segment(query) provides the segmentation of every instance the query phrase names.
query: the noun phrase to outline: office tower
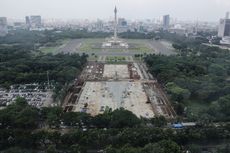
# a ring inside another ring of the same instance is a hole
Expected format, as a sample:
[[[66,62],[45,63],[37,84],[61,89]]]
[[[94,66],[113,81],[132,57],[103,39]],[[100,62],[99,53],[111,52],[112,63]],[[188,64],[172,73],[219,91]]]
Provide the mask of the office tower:
[[[29,16],[26,16],[25,19],[26,23],[26,27],[29,28],[30,28],[30,20]]]
[[[229,19],[229,12],[226,12],[226,16],[225,19]]]
[[[29,18],[31,28],[41,28],[42,25],[41,20],[41,16],[30,16],[30,20]]]
[[[123,18],[119,18],[118,21],[118,25],[119,27],[123,27],[127,26],[127,21]]]
[[[96,27],[97,31],[102,31],[103,29],[103,25],[104,27],[103,21],[98,19],[96,23]]]
[[[6,36],[8,33],[7,20],[7,18],[5,17],[0,17],[0,36]]]
[[[170,16],[169,15],[165,15],[164,17],[163,15],[163,30],[168,30],[169,28],[170,20]]]
[[[226,15],[225,19],[220,19],[219,27],[218,32],[218,37],[222,37],[220,38],[226,37],[230,37],[230,24],[229,13],[226,13]]]

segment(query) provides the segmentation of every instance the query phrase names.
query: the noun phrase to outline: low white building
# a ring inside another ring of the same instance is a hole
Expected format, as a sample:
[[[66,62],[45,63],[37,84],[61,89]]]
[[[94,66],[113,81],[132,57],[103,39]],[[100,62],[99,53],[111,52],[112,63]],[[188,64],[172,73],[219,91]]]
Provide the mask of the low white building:
[[[223,37],[221,41],[220,39],[220,44],[225,45],[230,45],[230,37]]]

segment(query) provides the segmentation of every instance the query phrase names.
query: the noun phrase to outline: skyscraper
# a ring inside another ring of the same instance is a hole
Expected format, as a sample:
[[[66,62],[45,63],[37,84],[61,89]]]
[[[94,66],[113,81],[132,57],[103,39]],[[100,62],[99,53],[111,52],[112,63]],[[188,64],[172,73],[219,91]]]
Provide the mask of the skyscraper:
[[[30,21],[29,19],[31,28],[41,28],[42,25],[41,20],[41,16],[30,16]]]
[[[103,31],[103,27],[104,25],[103,21],[98,19],[96,23],[96,27],[97,31]]]
[[[226,12],[226,19],[229,19],[229,12]]]
[[[163,15],[163,30],[168,30],[169,28],[170,20],[170,16],[169,15],[165,15],[164,17]]]
[[[119,18],[118,21],[118,26],[121,27],[127,26],[127,21],[123,18]]]
[[[25,19],[26,23],[26,27],[29,28],[30,28],[30,20],[29,16],[26,16]]]
[[[0,17],[0,36],[6,36],[8,33],[7,20],[7,18],[5,17]]]
[[[230,37],[230,24],[229,13],[226,13],[226,15],[225,19],[220,19],[219,27],[218,32],[218,37],[222,38],[225,37]]]

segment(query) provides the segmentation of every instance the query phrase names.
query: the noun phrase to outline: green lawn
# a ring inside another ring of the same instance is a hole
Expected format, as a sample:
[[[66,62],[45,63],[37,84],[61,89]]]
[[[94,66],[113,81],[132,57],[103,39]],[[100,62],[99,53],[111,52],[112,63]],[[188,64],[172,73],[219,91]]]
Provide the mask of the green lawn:
[[[97,61],[98,60],[98,56],[96,55],[89,55],[88,59],[86,60],[91,61]]]
[[[142,53],[146,53],[154,51],[153,50],[148,44],[148,40],[142,39],[126,39],[127,42],[131,44],[133,44],[137,46],[139,52],[140,51]],[[137,50],[135,49],[129,49],[132,51],[133,50]]]
[[[58,41],[54,43],[49,45],[49,46],[40,47],[40,51],[46,54],[50,53],[55,54],[59,53],[58,52],[58,48],[59,48],[69,42],[69,39],[64,39],[62,40],[58,40]]]
[[[148,45],[148,44],[147,40],[137,39],[128,39],[124,40],[127,41],[127,42],[132,44],[136,46],[136,48],[131,49],[130,47],[129,52],[134,51],[140,54],[147,53],[149,53],[153,51]],[[101,38],[96,38],[94,39],[84,39],[82,44],[80,48],[80,51],[86,52],[89,51],[93,51],[98,52],[96,51],[100,51],[103,49],[95,48],[94,49],[94,45],[98,44],[97,45],[101,44],[105,41],[106,41],[105,39]],[[112,52],[124,52],[127,50],[121,49],[105,49]]]
[[[83,39],[82,43],[79,49],[79,51],[84,52],[99,52],[103,50],[104,49],[96,48],[99,47],[105,40],[106,39],[100,38],[94,38],[90,39]],[[124,41],[126,41],[131,44],[136,46],[136,48],[131,48],[128,50],[130,52],[134,52],[137,54],[151,53],[153,51],[148,45],[148,40],[136,39],[127,39]],[[64,40],[60,40],[52,44],[52,43],[40,48],[40,50],[44,53],[48,53],[57,54],[59,48],[67,43],[68,43],[69,39],[62,39]],[[106,49],[107,51],[116,52],[128,52],[124,49]],[[96,45],[97,47],[95,47]]]
[[[114,60],[121,61],[125,61],[127,59],[123,56],[107,56],[106,59],[108,61],[116,61]]]
[[[143,57],[137,57],[133,56],[134,60],[137,61],[143,61]]]
[[[58,47],[41,47],[40,50],[44,53],[48,54],[49,53],[56,54],[58,50],[57,51]]]
[[[101,38],[96,38],[94,39],[84,39],[82,43],[82,45],[81,45],[79,50],[82,51],[86,52],[89,51],[101,51],[101,49],[97,49],[92,47],[96,44],[98,44],[102,43],[106,40]]]
[[[126,57],[124,56],[107,56],[106,58],[106,62],[110,64],[122,64],[127,62],[126,59]]]

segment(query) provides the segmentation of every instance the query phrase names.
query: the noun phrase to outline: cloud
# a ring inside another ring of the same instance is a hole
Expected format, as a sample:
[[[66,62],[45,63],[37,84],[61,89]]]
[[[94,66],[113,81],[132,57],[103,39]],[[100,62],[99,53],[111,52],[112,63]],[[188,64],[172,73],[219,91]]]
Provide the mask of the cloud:
[[[172,17],[180,19],[187,19],[196,20],[197,18],[201,20],[207,20],[218,21],[220,17],[223,17],[226,11],[230,10],[230,0],[0,0],[0,12],[1,16],[5,16],[13,18],[24,18],[24,16],[34,14],[39,14],[46,18],[88,18],[92,19],[101,18],[108,18],[113,16],[114,5],[117,5],[119,10],[119,15],[126,18],[135,19],[156,18],[160,17],[165,14],[170,14]]]
[[[217,5],[222,6],[228,6],[229,8],[230,4],[230,0],[214,0]]]

